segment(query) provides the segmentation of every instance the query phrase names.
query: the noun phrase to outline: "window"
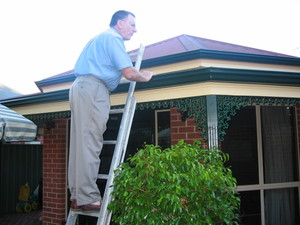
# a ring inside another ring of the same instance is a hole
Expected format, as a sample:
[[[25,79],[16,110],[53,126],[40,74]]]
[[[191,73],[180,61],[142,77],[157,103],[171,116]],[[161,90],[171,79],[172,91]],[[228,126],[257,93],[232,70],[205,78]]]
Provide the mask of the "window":
[[[155,112],[155,131],[156,137],[155,144],[161,146],[163,149],[166,148],[170,147],[171,142],[170,131],[170,111],[168,110],[158,110],[156,111]]]
[[[246,185],[257,184],[259,183],[258,164],[257,134],[255,107],[248,107],[244,108],[237,112],[236,116],[231,119],[228,130],[226,132],[227,134],[222,145],[222,150],[227,152],[230,156],[230,166],[232,169],[233,174],[237,179],[239,185]]]
[[[237,111],[237,114],[229,122],[229,128],[222,144],[222,150],[230,155],[230,159],[228,163],[232,170],[233,174],[237,179],[239,192],[241,197],[241,224],[284,225],[290,225],[299,224],[299,161],[297,145],[296,120],[295,111],[295,107],[263,106],[250,106]]]

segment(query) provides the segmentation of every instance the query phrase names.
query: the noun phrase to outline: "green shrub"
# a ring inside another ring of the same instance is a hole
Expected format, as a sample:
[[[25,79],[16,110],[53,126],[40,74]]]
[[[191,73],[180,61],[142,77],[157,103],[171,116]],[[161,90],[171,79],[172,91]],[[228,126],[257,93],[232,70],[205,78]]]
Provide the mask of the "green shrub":
[[[133,225],[147,225],[174,224],[185,225],[189,224],[193,225],[208,224],[237,224],[239,203],[239,199],[235,190],[236,184],[236,179],[232,177],[232,173],[230,169],[224,167],[224,162],[228,160],[228,155],[223,153],[217,149],[201,149],[201,143],[195,140],[194,144],[187,144],[183,140],[170,148],[163,150],[159,146],[147,145],[125,163],[121,165],[114,182],[113,200],[108,208],[113,212],[113,221],[120,224]]]

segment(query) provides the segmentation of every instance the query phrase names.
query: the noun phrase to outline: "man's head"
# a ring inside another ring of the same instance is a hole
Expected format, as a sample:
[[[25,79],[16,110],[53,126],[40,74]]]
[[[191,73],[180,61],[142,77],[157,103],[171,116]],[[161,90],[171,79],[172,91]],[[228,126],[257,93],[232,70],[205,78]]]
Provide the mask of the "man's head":
[[[118,11],[113,15],[109,26],[115,28],[118,32],[123,38],[125,40],[130,40],[134,33],[137,32],[135,25],[135,15],[129,11],[122,10]]]

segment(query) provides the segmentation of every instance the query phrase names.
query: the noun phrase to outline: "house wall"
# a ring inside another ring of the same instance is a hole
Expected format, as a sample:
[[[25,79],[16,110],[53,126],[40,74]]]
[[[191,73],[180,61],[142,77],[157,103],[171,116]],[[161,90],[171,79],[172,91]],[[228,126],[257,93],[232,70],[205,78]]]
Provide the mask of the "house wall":
[[[66,217],[67,199],[67,187],[66,189],[67,182],[66,178],[67,170],[67,165],[66,161],[67,157],[67,119],[54,119],[54,127],[49,129],[45,129],[44,133],[44,137],[43,172],[43,225],[60,225],[64,221]]]
[[[54,119],[55,127],[49,130],[45,129],[44,134],[44,146],[43,163],[44,167],[43,174],[44,179],[43,196],[43,225],[59,225],[66,219],[68,202],[67,195],[67,134],[68,130],[67,119]],[[193,143],[194,139],[202,141],[203,147],[207,149],[207,144],[203,142],[199,132],[201,131],[196,128],[196,124],[192,118],[184,118],[182,121],[182,114],[175,108],[171,108],[170,111],[171,140],[171,144],[174,145],[180,140],[184,139],[188,143]],[[299,145],[300,150],[300,106],[297,106],[297,113]]]

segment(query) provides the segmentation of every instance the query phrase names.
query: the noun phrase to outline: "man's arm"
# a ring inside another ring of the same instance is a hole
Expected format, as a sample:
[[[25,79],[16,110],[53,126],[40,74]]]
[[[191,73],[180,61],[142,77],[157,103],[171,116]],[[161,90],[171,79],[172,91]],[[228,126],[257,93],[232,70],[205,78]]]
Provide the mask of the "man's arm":
[[[139,72],[135,67],[128,67],[121,70],[121,71],[124,77],[129,80],[133,81],[142,82],[146,82],[150,80],[151,80],[152,76],[156,74],[155,73],[148,71]]]

